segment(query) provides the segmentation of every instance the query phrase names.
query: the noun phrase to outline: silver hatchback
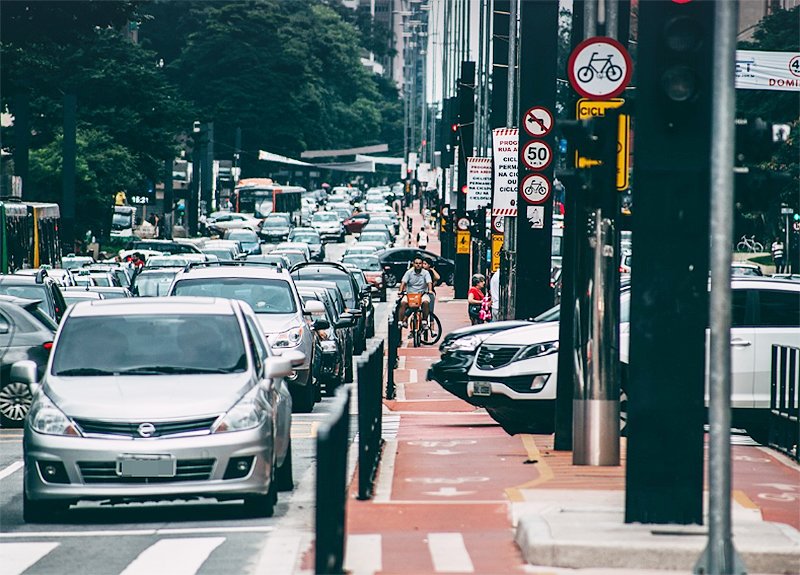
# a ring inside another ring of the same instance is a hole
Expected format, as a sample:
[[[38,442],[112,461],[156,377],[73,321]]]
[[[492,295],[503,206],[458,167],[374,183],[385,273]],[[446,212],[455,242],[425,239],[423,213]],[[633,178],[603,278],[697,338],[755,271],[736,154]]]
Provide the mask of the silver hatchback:
[[[24,428],[24,520],[31,522],[47,521],[79,500],[107,500],[113,503],[135,500],[189,499],[202,496],[220,499],[244,499],[246,513],[264,517],[272,514],[278,490],[292,489],[290,432],[292,399],[283,378],[292,371],[291,359],[273,357],[253,311],[243,302],[225,299],[172,297],[168,298],[124,299],[80,303],[69,309],[56,336],[51,356],[40,387],[35,385],[35,366],[25,361],[13,364],[12,378],[36,387],[34,400]]]

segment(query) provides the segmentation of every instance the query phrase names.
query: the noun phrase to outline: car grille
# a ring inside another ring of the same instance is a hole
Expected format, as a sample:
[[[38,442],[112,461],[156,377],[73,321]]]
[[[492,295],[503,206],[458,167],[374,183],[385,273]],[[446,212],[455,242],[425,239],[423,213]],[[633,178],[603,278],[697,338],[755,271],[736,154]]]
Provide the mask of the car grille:
[[[87,462],[77,462],[84,484],[144,484],[209,480],[214,466],[215,459],[194,459],[192,460],[177,460],[176,465],[176,475],[172,477],[122,477],[117,475],[117,463],[113,461]]]
[[[485,345],[480,348],[476,362],[478,367],[482,369],[495,369],[507,365],[521,348],[521,346],[487,346]]]
[[[143,437],[138,431],[139,425],[145,422],[115,422],[81,419],[74,419],[75,422],[85,434],[90,435],[120,436],[122,437],[139,438]],[[218,417],[208,417],[208,418],[179,421],[159,422],[151,422],[156,431],[146,437],[151,438],[182,434],[196,434],[207,433]]]

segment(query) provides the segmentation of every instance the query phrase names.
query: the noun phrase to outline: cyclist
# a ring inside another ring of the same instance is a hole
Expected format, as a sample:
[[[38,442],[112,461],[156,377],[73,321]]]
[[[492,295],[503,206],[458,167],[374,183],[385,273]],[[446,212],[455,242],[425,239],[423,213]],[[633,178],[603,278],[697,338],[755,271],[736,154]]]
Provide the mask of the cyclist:
[[[435,269],[433,260],[427,257],[423,259],[423,269],[429,272],[432,278],[432,288],[429,293],[430,301],[429,309],[431,314],[435,313],[434,309],[436,297],[435,287],[440,284],[441,278],[440,274]]]
[[[431,275],[427,270],[423,269],[423,258],[417,255],[413,260],[411,269],[406,272],[401,281],[399,291],[402,295],[399,307],[397,320],[401,323],[403,327],[407,327],[406,316],[406,311],[408,307],[408,293],[416,294],[414,293],[422,294],[421,302],[423,322],[423,328],[427,327],[427,323],[430,309],[430,299],[429,295],[432,291],[432,279]]]

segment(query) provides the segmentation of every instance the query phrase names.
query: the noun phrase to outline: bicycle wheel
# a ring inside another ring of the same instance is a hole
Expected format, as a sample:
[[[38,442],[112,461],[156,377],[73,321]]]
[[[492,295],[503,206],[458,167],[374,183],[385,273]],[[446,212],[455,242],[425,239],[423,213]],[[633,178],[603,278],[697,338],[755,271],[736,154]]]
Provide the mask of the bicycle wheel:
[[[748,246],[745,242],[741,241],[736,245],[736,251],[739,252],[744,252],[748,251]]]
[[[442,335],[442,328],[440,320],[435,314],[430,314],[429,321],[429,328],[423,331],[422,336],[422,343],[426,345],[433,345],[438,342]]]
[[[765,252],[764,247],[761,243],[757,242],[754,242],[753,247],[753,252],[756,253],[760,253]]]
[[[622,68],[619,66],[610,64],[607,68],[606,72],[606,76],[608,80],[614,82],[618,80],[622,77]]]
[[[582,82],[587,82],[591,81],[594,76],[594,70],[588,65],[582,67],[578,69],[577,74],[578,80]]]

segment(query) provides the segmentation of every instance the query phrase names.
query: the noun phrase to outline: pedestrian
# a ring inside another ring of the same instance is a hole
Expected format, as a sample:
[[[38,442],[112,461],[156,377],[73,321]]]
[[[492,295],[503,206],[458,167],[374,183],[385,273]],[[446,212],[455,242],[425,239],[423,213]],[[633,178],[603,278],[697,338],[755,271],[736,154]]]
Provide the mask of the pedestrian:
[[[489,286],[489,291],[491,298],[492,320],[495,321],[500,321],[500,274],[499,271],[493,273],[490,279]]]
[[[474,274],[471,279],[471,286],[468,292],[468,314],[472,325],[483,323],[480,316],[484,295],[485,277],[480,274]]]
[[[428,236],[423,226],[420,230],[417,235],[417,244],[419,248],[423,250],[427,248],[428,240]]]
[[[785,269],[784,264],[784,255],[785,257],[784,245],[780,238],[776,236],[775,241],[771,245],[771,251],[776,270],[775,273],[784,273]]]

